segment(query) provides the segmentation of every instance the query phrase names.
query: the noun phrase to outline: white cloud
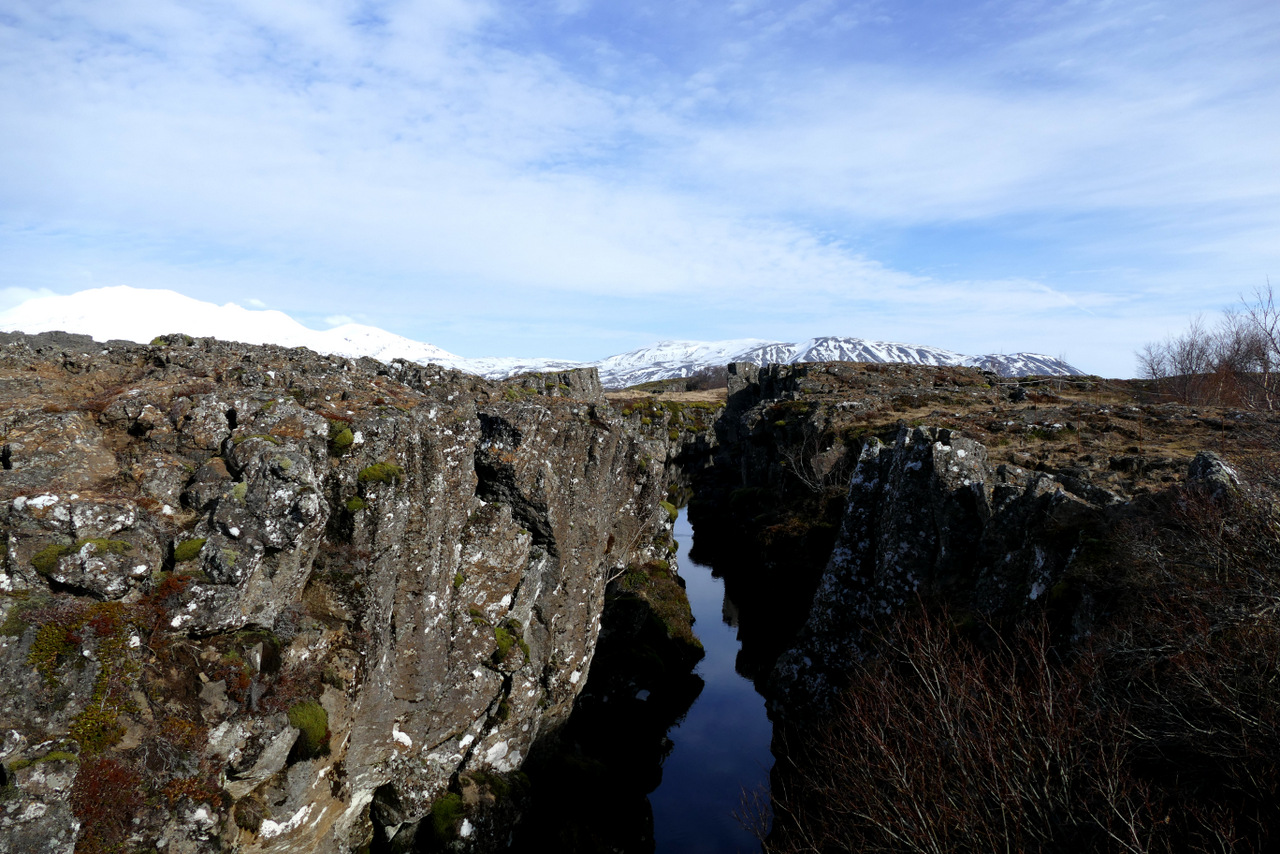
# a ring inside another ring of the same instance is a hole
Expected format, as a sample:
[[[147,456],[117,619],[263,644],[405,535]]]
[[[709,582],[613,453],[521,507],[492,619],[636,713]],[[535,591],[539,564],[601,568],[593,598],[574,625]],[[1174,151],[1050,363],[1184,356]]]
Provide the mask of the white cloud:
[[[249,298],[244,300],[245,304],[250,307],[260,309],[265,309],[268,307],[265,302],[257,298]]]
[[[355,323],[355,321],[352,317],[345,315],[331,315],[324,318],[324,322],[332,327]]]
[[[1122,8],[1105,2],[986,4],[982,17],[957,6],[949,35],[918,56],[891,43],[906,11],[892,4],[814,2],[672,9],[671,35],[693,39],[672,56],[619,30],[571,37],[553,27],[545,41],[529,41],[513,7],[477,2],[234,2],[215,9],[162,0],[13,2],[0,29],[1,232],[11,247],[0,261],[27,285],[51,282],[24,272],[90,254],[96,284],[237,282],[245,305],[309,303],[315,318],[346,306],[352,276],[309,285],[313,271],[359,270],[370,312],[481,294],[458,309],[514,324],[554,293],[610,313],[623,298],[633,313],[686,302],[711,317],[755,305],[757,325],[781,315],[973,337],[1038,323],[1084,330],[1133,321],[1163,288],[1161,307],[1223,297],[1275,269],[1280,211],[1275,9],[1272,5],[1231,0],[1215,12],[1178,0]],[[1001,221],[981,238],[995,240],[1037,216],[1058,220],[1120,216],[1130,227],[1083,230],[1057,250],[1074,265],[1113,271],[1092,277],[1050,267],[1009,274],[966,265],[928,274],[905,260],[895,269],[860,239],[865,230]],[[549,0],[575,26],[599,12],[580,0]],[[836,18],[852,30],[822,48]]]

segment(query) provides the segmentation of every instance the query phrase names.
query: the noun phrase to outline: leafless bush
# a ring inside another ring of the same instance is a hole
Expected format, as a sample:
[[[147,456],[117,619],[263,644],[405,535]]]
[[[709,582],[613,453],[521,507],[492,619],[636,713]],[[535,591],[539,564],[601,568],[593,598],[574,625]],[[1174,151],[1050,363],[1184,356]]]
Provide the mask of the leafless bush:
[[[959,631],[943,611],[900,617],[886,627],[875,655],[853,665],[851,683],[831,716],[786,730],[771,793],[772,830],[757,809],[754,822],[767,852],[1226,851],[1273,851],[1272,828],[1280,827],[1280,574],[1280,505],[1266,489],[1246,488],[1231,496],[1178,488],[1154,499],[1091,546],[1090,565],[1069,583],[1089,588],[1100,620],[1082,640],[1053,639],[1046,618],[1032,615],[1016,630]]]
[[[899,622],[885,638],[880,655],[856,665],[852,685],[817,739],[785,757],[792,766],[774,775],[775,832],[765,842],[769,852],[962,852],[1074,850],[1148,851],[1156,824],[1146,790],[1127,771],[1125,745],[1117,734],[1123,722],[1083,700],[1095,687],[1096,673],[1086,660],[1069,669],[1057,665],[1044,628],[1021,632],[1011,643],[986,652],[954,634],[943,620],[921,617]]]
[[[689,376],[686,381],[686,390],[691,391],[727,388],[727,379],[728,375],[726,366],[703,367]]]
[[[853,462],[848,448],[822,423],[802,423],[799,427],[801,434],[797,441],[792,441],[791,435],[780,436],[776,446],[781,465],[809,492],[820,494],[832,488],[845,489],[852,471]]]
[[[1185,332],[1145,346],[1137,355],[1141,377],[1157,381],[1162,392],[1184,403],[1231,405],[1271,410],[1276,406],[1280,385],[1277,369],[1280,365],[1280,307],[1276,303],[1272,287],[1268,285],[1255,291],[1252,301],[1244,301],[1242,310],[1226,312],[1212,327],[1199,317],[1193,320]]]

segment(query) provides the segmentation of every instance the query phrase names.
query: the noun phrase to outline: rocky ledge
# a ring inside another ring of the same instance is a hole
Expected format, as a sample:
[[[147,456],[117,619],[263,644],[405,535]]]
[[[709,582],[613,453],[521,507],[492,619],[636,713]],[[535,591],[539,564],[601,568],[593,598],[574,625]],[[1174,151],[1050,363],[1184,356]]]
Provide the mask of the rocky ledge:
[[[594,370],[528,376],[498,384],[431,366],[322,357],[306,350],[247,346],[169,335],[149,347],[56,334],[0,337],[0,521],[7,544],[0,576],[0,732],[0,851],[110,850],[123,844],[161,851],[348,852],[373,844],[400,849],[452,838],[480,850],[492,845],[523,756],[566,719],[591,667],[607,584],[635,567],[668,566],[671,516],[664,506],[674,440],[617,413],[604,399]]]

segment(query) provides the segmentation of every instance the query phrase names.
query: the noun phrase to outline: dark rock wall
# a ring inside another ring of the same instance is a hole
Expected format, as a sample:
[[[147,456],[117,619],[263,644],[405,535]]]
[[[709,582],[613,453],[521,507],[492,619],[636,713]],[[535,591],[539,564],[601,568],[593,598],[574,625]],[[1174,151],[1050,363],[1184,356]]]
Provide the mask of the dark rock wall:
[[[671,522],[664,507],[672,440],[638,431],[603,400],[594,371],[527,377],[501,385],[437,368],[328,358],[306,351],[170,337],[150,347],[58,336],[6,336],[0,351],[0,523],[7,545],[0,582],[3,754],[9,796],[0,807],[0,850],[21,850],[32,834],[49,840],[50,850],[70,850],[76,768],[123,768],[152,793],[120,832],[163,852],[208,850],[216,844],[244,851],[352,851],[381,834],[410,833],[451,788],[474,794],[475,780],[516,770],[536,740],[565,721],[591,667],[607,583],[630,567],[665,558]],[[80,809],[81,832],[114,832],[112,820]],[[476,841],[477,826],[453,816],[448,831]]]
[[[987,619],[1016,612],[1028,604],[1052,596],[1085,531],[1102,520],[1110,501],[1094,504],[1069,492],[1053,475],[988,463],[984,446],[944,428],[904,428],[890,447],[873,438],[864,446],[850,482],[840,532],[813,599],[808,618],[793,647],[778,660],[771,684],[778,713],[823,703],[838,688],[851,660],[867,652],[864,635],[878,619],[911,606],[920,597],[945,604],[958,619],[972,613]]]

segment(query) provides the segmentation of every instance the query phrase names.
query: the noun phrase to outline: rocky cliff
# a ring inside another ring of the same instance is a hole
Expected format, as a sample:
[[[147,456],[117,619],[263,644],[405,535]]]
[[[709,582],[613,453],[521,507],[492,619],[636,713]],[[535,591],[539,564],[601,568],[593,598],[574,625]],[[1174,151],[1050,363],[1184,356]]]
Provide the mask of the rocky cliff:
[[[851,662],[870,651],[863,633],[875,628],[877,620],[915,605],[918,596],[947,604],[958,616],[973,612],[989,619],[1054,595],[1085,532],[1103,521],[1105,508],[1122,502],[1113,492],[1009,465],[991,465],[985,447],[946,428],[903,428],[890,446],[873,437],[864,445],[850,480],[839,534],[816,591],[804,626],[793,646],[779,660],[771,681],[778,711],[826,702],[842,684]]]
[[[1067,578],[1081,548],[1115,528],[1135,506],[1189,480],[1231,480],[1216,457],[1195,453],[1208,446],[1247,458],[1273,446],[1279,422],[1273,414],[1253,412],[1209,413],[1158,401],[1133,383],[1037,378],[1010,381],[977,369],[841,363],[759,366],[731,364],[726,410],[716,425],[715,465],[699,479],[692,511],[704,557],[722,565],[735,602],[742,606],[744,657],[773,696],[774,712],[811,708],[843,683],[852,662],[865,653],[864,634],[924,598],[950,611],[956,620],[1012,618],[1052,602],[1068,633],[1088,631],[1098,579]]]
[[[766,635],[788,590],[807,597],[795,635],[767,638],[777,656],[756,655],[775,726],[768,851],[1040,850],[1270,850],[1279,824],[1280,695],[1274,678],[1280,655],[1280,480],[1280,416],[1268,411],[1180,406],[1138,382],[1029,379],[1012,383],[979,373],[833,364],[762,370],[734,366],[716,466],[698,486],[699,515],[733,552],[747,580],[740,625]],[[826,555],[816,548],[824,531],[832,533]]]
[[[672,439],[641,430],[604,401],[594,370],[534,375],[499,384],[434,367],[323,357],[302,349],[239,346],[172,335],[145,346],[53,334],[0,340],[0,522],[7,544],[0,581],[3,762],[0,851],[108,851],[123,843],[175,853],[211,850],[345,852],[368,846],[422,847],[454,837],[485,848],[514,773],[535,742],[565,720],[591,666],[607,584],[632,568],[666,560],[671,518],[664,507]]]

